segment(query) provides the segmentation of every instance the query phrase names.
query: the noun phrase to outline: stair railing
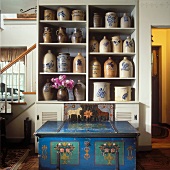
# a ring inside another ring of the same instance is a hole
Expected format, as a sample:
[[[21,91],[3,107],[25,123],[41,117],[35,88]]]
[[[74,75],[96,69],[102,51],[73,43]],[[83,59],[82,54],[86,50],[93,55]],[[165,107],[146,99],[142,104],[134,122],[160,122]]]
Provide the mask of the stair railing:
[[[24,64],[28,66],[32,69],[30,69],[28,74],[32,76],[30,77],[33,78],[33,56],[33,51],[36,47],[36,43],[17,57],[12,61],[6,65],[5,64],[1,64],[0,73],[0,83],[1,81],[0,88],[0,96],[1,94],[0,103],[0,113],[11,113],[11,105],[8,104],[15,101],[20,102],[23,100],[23,99],[21,95],[19,94],[23,92],[24,91],[20,89],[23,78],[24,76],[24,90],[28,89],[27,88],[27,85],[31,87],[29,89],[32,91],[33,86],[32,85],[33,82],[32,79],[28,85],[27,78],[26,74],[27,76],[26,68],[24,69],[25,71],[25,73],[22,73],[21,70],[21,59],[26,59],[23,61],[27,61],[27,54],[31,54],[32,55],[28,56],[32,58],[29,63],[26,63]],[[13,69],[13,68],[16,63],[18,64],[18,65],[17,73],[15,68],[15,73]],[[16,86],[14,88],[14,84],[16,84],[17,82],[17,89]],[[18,96],[15,96],[16,92]],[[8,83],[6,82],[10,82],[10,84]],[[16,81],[15,83],[13,82]],[[25,74],[25,76],[23,75]],[[9,95],[10,93],[10,97]]]

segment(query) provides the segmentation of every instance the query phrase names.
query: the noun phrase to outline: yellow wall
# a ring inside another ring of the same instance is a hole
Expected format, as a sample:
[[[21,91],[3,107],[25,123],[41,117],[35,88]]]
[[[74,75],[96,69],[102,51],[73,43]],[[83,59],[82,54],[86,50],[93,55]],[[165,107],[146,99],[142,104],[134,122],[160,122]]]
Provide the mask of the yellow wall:
[[[162,83],[161,81],[162,87],[162,123],[170,123],[170,116],[168,116],[168,112],[170,115],[170,105],[168,104],[170,99],[170,66],[170,45],[169,47],[170,39],[170,29],[152,29],[152,32],[153,38],[152,38],[154,42],[151,44],[154,46],[161,46],[162,53],[161,55],[162,71]]]

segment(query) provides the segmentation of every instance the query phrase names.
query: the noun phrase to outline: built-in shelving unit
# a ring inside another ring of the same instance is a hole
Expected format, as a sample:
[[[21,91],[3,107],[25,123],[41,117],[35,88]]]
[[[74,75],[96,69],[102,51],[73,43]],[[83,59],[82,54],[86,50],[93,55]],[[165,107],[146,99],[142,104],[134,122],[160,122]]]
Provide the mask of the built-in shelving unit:
[[[122,1],[116,0],[115,1],[107,0],[104,2],[95,0],[92,2],[89,0],[78,2],[80,1],[72,1],[67,0],[63,1],[59,0],[55,1],[55,0],[50,1],[40,0],[37,8],[38,10],[38,40],[37,45],[38,49],[37,62],[38,60],[37,73],[37,92],[38,90],[37,98],[37,102],[43,103],[63,103],[55,99],[52,101],[44,101],[42,93],[42,89],[47,79],[51,79],[53,77],[57,77],[60,75],[64,74],[70,79],[71,77],[76,83],[79,78],[86,86],[86,101],[66,101],[69,103],[78,102],[76,103],[87,102],[93,102],[93,83],[96,82],[103,82],[103,81],[111,83],[110,86],[110,96],[111,100],[105,102],[116,103],[123,103],[114,101],[114,86],[131,86],[132,90],[131,101],[125,102],[126,103],[138,103],[138,2],[137,0],[125,1],[127,0]],[[56,72],[50,73],[43,72],[43,58],[49,49],[57,57],[59,53],[64,52],[70,53],[72,61],[80,51],[86,60],[86,73],[73,73],[72,71],[68,73],[60,73]],[[128,35],[134,40],[135,44],[135,52],[130,53],[126,53],[120,52],[121,53],[107,52],[109,53],[91,52],[89,50],[89,45],[90,39],[94,36],[99,43],[105,35],[111,42],[111,37],[116,36],[116,35],[120,36],[123,42]],[[103,73],[104,62],[110,57],[118,64],[125,56],[133,63],[134,71],[133,77],[127,78],[119,78],[119,72],[117,77],[109,78],[104,78]],[[83,32],[83,43],[71,43],[70,39],[69,40],[67,43],[57,43],[56,30],[60,27],[65,27],[66,31],[70,38],[70,36],[73,31],[73,28],[82,28]],[[49,9],[54,10],[57,14],[57,9],[61,6],[66,6],[70,11],[70,20],[60,21],[56,19],[54,20],[44,20],[44,10]],[[102,68],[102,75],[98,78],[94,78],[89,76],[90,62],[95,56],[101,64]],[[118,17],[118,27],[114,28],[106,28],[104,24],[105,16],[106,12],[109,12],[112,11],[116,13]],[[43,35],[44,27],[51,27],[54,31],[52,43],[43,43]],[[85,19],[82,21],[73,21],[71,18],[71,10],[79,9],[85,11]],[[127,13],[130,17],[132,22],[130,28],[120,28],[120,19],[123,15],[123,13]],[[102,14],[103,23],[102,27],[93,27],[93,14],[99,12]]]

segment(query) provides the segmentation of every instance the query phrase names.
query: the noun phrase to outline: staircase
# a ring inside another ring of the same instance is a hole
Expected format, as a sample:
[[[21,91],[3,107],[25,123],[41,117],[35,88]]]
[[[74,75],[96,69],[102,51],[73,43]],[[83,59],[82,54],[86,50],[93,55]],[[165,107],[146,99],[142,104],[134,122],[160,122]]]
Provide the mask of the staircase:
[[[20,90],[20,85],[19,83],[17,84],[17,88],[13,86],[13,82],[12,84],[8,84],[7,78],[10,74],[10,79],[14,79],[16,75],[17,75],[18,81],[16,82],[20,82],[21,82],[20,78],[21,74],[21,68],[18,68],[18,72],[16,74],[16,69],[14,74],[13,69],[12,69],[16,63],[20,66],[20,62],[24,57],[24,61],[27,61],[28,54],[32,52],[36,48],[36,44],[35,44],[32,46],[17,57],[12,61],[6,65],[1,69],[0,70],[0,81],[1,79],[0,90],[1,94],[0,101],[0,117],[4,117],[6,119],[6,123],[7,125],[21,115],[28,111],[35,103],[36,96],[36,92],[31,89],[32,86],[32,81],[30,81],[30,84],[26,83],[25,84],[24,90]],[[30,66],[32,63],[25,63],[25,67],[28,67],[28,64],[29,64],[30,69],[32,66]],[[31,69],[28,74],[29,74],[29,76],[34,74]],[[27,71],[25,74],[25,80],[23,81],[27,82]],[[30,88],[31,92],[26,90]]]

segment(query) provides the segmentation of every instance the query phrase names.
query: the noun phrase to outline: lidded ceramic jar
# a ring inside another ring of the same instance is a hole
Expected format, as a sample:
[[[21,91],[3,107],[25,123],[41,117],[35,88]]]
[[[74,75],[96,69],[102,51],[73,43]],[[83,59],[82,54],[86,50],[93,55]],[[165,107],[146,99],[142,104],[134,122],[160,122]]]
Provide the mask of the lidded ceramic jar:
[[[119,77],[124,78],[133,77],[133,67],[132,62],[127,59],[127,57],[122,58],[124,59],[119,63]]]
[[[59,7],[57,10],[57,19],[61,21],[64,20],[69,20],[70,18],[70,12],[68,8],[64,7]]]
[[[90,77],[96,78],[97,77],[101,77],[101,64],[100,63],[96,58],[95,56],[92,61],[90,63]]]
[[[94,36],[93,35],[92,39],[91,39],[89,44],[90,48],[90,52],[99,52],[99,44],[97,40],[96,40]]]
[[[83,39],[83,32],[81,28],[74,28],[74,31],[71,37],[72,44],[73,43],[81,43]]]
[[[102,16],[98,13],[94,13],[93,18],[93,26],[96,27],[102,27]]]
[[[70,72],[70,54],[68,53],[59,53],[59,55],[57,57],[57,66],[58,72]]]
[[[129,36],[125,39],[127,40],[124,40],[123,45],[123,52],[126,53],[130,52],[134,52],[134,42]]]
[[[62,27],[58,27],[60,28],[56,31],[57,39],[57,41],[60,43],[66,43],[68,41],[68,37],[66,32],[66,28]]]
[[[80,54],[82,53],[78,53],[78,55],[74,58],[73,63],[73,73],[85,73],[85,66],[86,68],[85,63],[85,58]]]
[[[120,23],[120,27],[123,28],[127,28],[131,27],[131,20],[129,16],[128,17],[127,13],[124,13],[122,17],[121,18]]]
[[[105,27],[107,28],[111,28],[119,26],[118,25],[118,18],[115,12],[108,12],[107,14],[106,12],[105,19]]]
[[[79,20],[84,20],[85,13],[83,12],[85,11],[79,10],[73,10],[71,16],[72,14],[72,20],[76,20],[74,21]]]
[[[110,83],[106,82],[94,82],[93,85],[94,83],[93,97],[93,101],[109,101],[110,99]]]
[[[121,86],[123,87],[119,86],[115,86],[115,101],[130,101],[131,99],[131,86]]]
[[[44,43],[51,43],[52,41],[52,29],[49,27],[44,27],[44,31],[43,36]]]
[[[122,41],[120,37],[121,36],[116,36],[112,37],[112,46],[113,50],[111,51],[116,52],[122,52]]]
[[[44,20],[55,20],[55,14],[53,10],[46,9],[45,11],[44,9]]]
[[[47,50],[49,51],[44,55],[43,64],[43,71],[46,72],[56,72],[56,58],[52,52],[51,54],[51,50]]]
[[[110,78],[118,76],[117,75],[117,65],[111,58],[110,56],[108,59],[108,60],[105,61],[104,66],[104,77],[106,78]]]
[[[52,90],[52,85],[49,81],[49,79],[47,79],[47,81],[45,85],[43,87],[43,91],[42,89],[43,93],[43,97],[45,101],[52,100],[54,95],[52,94],[54,94]]]
[[[100,43],[99,47],[100,45],[99,50],[101,52],[111,52],[111,43],[110,42],[106,37],[105,35],[104,37],[100,42]]]
[[[85,100],[86,90],[86,86],[80,81],[82,80],[78,80],[78,81],[75,85],[73,89],[74,99],[76,101],[84,101]]]

